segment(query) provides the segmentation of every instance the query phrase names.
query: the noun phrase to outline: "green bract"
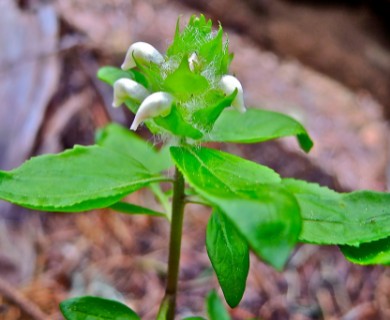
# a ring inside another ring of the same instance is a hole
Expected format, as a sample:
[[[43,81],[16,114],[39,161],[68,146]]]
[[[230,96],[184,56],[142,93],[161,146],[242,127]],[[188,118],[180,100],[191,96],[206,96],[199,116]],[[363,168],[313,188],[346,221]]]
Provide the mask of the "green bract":
[[[205,142],[257,143],[288,136],[296,136],[300,147],[306,152],[310,151],[313,143],[304,127],[294,119],[279,113],[255,108],[246,110],[244,102],[243,89],[238,79],[228,74],[231,56],[221,26],[214,32],[211,21],[202,16],[193,16],[181,32],[178,22],[174,39],[163,56],[150,44],[139,42],[131,45],[121,69],[114,67],[102,67],[97,77],[114,87],[114,108],[124,103],[136,115],[131,129],[136,130],[139,124],[144,122],[153,134],[164,136],[165,144],[158,150],[132,132],[118,125],[112,124],[99,131],[95,146],[77,146],[58,155],[46,155],[30,159],[21,166],[8,172],[0,171],[0,198],[28,208],[60,212],[75,212],[103,208],[107,208],[127,214],[142,214],[162,218],[160,223],[171,222],[166,293],[157,315],[158,320],[174,320],[183,218],[185,204],[191,202],[200,203],[212,208],[206,234],[207,252],[227,303],[233,308],[239,304],[244,294],[249,268],[249,250],[265,262],[279,270],[284,267],[298,242],[338,246],[349,261],[361,264],[390,264],[390,194],[370,191],[339,193],[316,184],[292,179],[284,179],[268,167],[230,154],[201,146]],[[134,311],[117,302],[94,297],[83,297],[63,301],[60,308],[67,320],[141,319]],[[125,196],[142,188],[149,188],[161,205],[158,210],[126,202]],[[207,297],[206,309],[210,320],[231,319],[215,291]],[[187,317],[194,320],[203,317]],[[171,167],[176,170],[173,177]]]

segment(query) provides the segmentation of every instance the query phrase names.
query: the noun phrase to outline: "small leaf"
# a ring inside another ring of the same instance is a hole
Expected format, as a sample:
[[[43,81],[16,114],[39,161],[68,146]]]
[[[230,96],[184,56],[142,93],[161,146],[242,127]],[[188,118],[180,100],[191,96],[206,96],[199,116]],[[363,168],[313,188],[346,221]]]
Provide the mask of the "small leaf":
[[[204,140],[210,141],[244,143],[256,143],[288,136],[297,136],[299,142],[302,149],[307,152],[311,149],[313,143],[303,126],[295,120],[283,114],[271,111],[258,109],[248,109],[245,113],[241,113],[235,110],[225,110],[217,120],[212,130]]]
[[[171,112],[168,116],[164,117],[158,117],[146,122],[149,127],[150,121],[154,123],[168,131],[177,136],[185,137],[189,137],[195,139],[199,139],[203,137],[203,133],[195,128],[190,124],[183,119],[183,117],[174,104],[171,111]],[[148,128],[154,133],[153,126]]]
[[[169,57],[185,53],[190,54],[198,50],[200,44],[210,41],[210,37],[212,30],[212,21],[205,19],[204,14],[197,17],[194,14],[190,19],[187,25],[181,33],[179,27],[179,19],[177,22],[175,35],[174,40],[167,50],[166,54]]]
[[[297,200],[301,208],[301,213],[303,220],[303,229],[299,239],[304,242],[330,245],[334,244],[339,245],[344,245],[357,246],[362,243],[374,241],[388,237],[390,233],[390,193],[384,193],[369,191],[358,191],[350,193],[344,193],[340,194],[325,187],[321,187],[316,184],[292,179],[284,179],[283,184],[289,192],[293,193]]]
[[[184,56],[181,63],[178,68],[165,79],[164,85],[164,89],[180,97],[181,95],[185,99],[194,94],[196,94],[206,90],[210,86],[206,78],[200,75],[193,72],[189,69],[188,56]]]
[[[208,95],[213,95],[212,100],[218,101],[216,104],[204,107],[194,112],[193,117],[194,121],[198,124],[198,126],[203,128],[207,131],[211,130],[215,122],[224,110],[227,107],[231,106],[232,102],[237,94],[237,89],[233,93],[223,98],[223,96],[219,93],[212,92]]]
[[[141,320],[141,318],[132,310],[122,303],[112,300],[105,299],[98,297],[86,296],[84,297],[68,299],[60,303],[60,309],[66,320]]]
[[[173,165],[171,157],[168,149],[165,149],[158,151],[150,144],[128,129],[116,124],[110,124],[98,132],[97,139],[97,144],[103,147],[107,148],[132,158],[143,164],[150,172],[155,173],[163,171],[169,168]]]
[[[222,214],[217,211],[214,211],[208,223],[206,237],[206,245],[208,254],[219,281],[226,300],[230,307],[235,308],[241,300],[245,290],[247,277],[249,269],[249,250],[248,245],[238,232],[233,224]]]
[[[390,236],[383,239],[367,243],[363,243],[358,246],[349,246],[345,245],[340,247],[341,251],[348,260],[354,263],[364,265],[373,265],[380,264],[390,266]]]
[[[268,168],[226,153],[206,148],[187,148],[171,147],[171,154],[176,164],[187,180],[198,193],[223,212],[234,225],[256,254],[276,268],[281,269],[286,261],[298,238],[301,228],[301,219],[298,205],[294,197],[287,192],[279,185],[280,179],[278,175]]]
[[[138,161],[123,154],[100,146],[76,146],[72,149],[56,155],[45,155],[33,158],[18,168],[8,172],[0,172],[0,198],[13,203],[29,208],[46,211],[69,212],[77,212],[106,207],[117,202],[126,195],[131,193],[152,183],[165,180],[162,176],[158,176],[151,173]]]
[[[159,217],[165,217],[166,219],[166,215],[163,213],[152,210],[151,209],[125,202],[118,202],[110,206],[110,208],[116,211],[123,213],[132,215],[141,214]]]
[[[223,51],[223,30],[221,26],[219,26],[218,32],[216,36],[210,41],[203,44],[199,50],[199,54],[205,60],[207,64],[214,62],[215,64],[217,56],[219,58],[221,54]]]
[[[126,78],[134,80],[139,83],[147,87],[147,82],[144,76],[140,73],[135,70],[129,70],[125,71],[119,68],[111,66],[104,66],[99,69],[97,73],[97,77],[102,81],[112,86],[115,82],[116,81],[122,78]]]
[[[207,311],[209,316],[209,320],[230,320],[231,318],[218,296],[216,292],[213,290],[208,294],[206,302],[207,304]]]
[[[165,320],[167,319],[167,315],[169,310],[169,299],[165,297],[160,305],[160,307],[158,313],[156,317],[156,320]]]

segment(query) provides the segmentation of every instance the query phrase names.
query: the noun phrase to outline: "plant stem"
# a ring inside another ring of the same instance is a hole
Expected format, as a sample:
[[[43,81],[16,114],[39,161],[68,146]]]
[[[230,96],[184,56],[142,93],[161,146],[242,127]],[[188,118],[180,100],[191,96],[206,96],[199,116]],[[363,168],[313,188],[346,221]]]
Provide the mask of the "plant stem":
[[[179,267],[181,244],[184,209],[185,203],[184,184],[184,180],[183,176],[179,170],[175,167],[175,177],[173,187],[172,213],[171,220],[170,242],[169,247],[168,273],[167,278],[167,282],[164,301],[168,304],[167,320],[173,320],[175,315],[176,299],[178,283]]]

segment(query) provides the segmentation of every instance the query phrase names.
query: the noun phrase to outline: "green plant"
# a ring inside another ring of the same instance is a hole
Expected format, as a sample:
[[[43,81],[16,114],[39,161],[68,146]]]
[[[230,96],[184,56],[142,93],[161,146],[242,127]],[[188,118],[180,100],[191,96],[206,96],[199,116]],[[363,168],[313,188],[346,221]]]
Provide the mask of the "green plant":
[[[98,77],[114,87],[114,107],[123,103],[136,115],[131,129],[135,130],[143,121],[152,133],[165,142],[160,151],[125,128],[112,124],[99,131],[96,145],[86,147],[77,146],[58,155],[45,155],[31,159],[18,168],[9,172],[0,172],[0,198],[31,209],[60,212],[77,212],[108,207],[129,214],[145,214],[164,218],[171,223],[166,292],[157,319],[174,319],[181,239],[185,203],[202,203],[214,209],[207,227],[207,251],[227,302],[232,308],[238,305],[244,293],[249,266],[249,250],[253,251],[259,258],[281,271],[297,242],[339,246],[347,259],[359,264],[390,264],[390,194],[370,191],[363,191],[341,194],[316,184],[292,179],[283,179],[274,171],[266,167],[230,154],[201,146],[206,142],[256,143],[287,136],[296,136],[302,149],[307,152],[312,148],[312,142],[303,126],[288,116],[267,110],[245,108],[241,83],[234,77],[227,74],[232,57],[224,40],[222,27],[213,32],[211,20],[193,16],[182,32],[178,23],[174,39],[164,56],[147,43],[136,43],[129,48],[122,70],[114,67],[104,67],[98,71]],[[140,319],[134,312],[120,303],[95,297],[82,297],[64,301],[60,307],[67,320],[96,319]],[[161,212],[120,201],[127,195],[144,187],[149,187],[161,204]],[[207,308],[210,319],[229,319],[229,315],[214,292],[207,299]],[[162,182],[171,184],[171,189],[164,193],[160,186]],[[172,166],[176,168],[173,178],[167,170]]]

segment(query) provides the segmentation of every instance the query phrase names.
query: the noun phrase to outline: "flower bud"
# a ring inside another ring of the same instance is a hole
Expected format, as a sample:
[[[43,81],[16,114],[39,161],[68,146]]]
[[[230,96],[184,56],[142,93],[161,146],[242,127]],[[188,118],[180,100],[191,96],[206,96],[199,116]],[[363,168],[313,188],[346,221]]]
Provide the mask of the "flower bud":
[[[125,60],[121,66],[122,70],[128,70],[136,66],[134,58],[141,63],[146,64],[152,63],[161,64],[164,60],[163,56],[159,52],[159,51],[149,44],[144,42],[136,42],[130,46],[126,54]]]
[[[115,82],[113,86],[114,90],[114,94],[112,106],[115,107],[119,107],[125,100],[129,98],[138,102],[142,102],[150,93],[147,89],[140,84],[133,80],[125,78],[121,78]]]
[[[195,69],[199,68],[200,63],[199,60],[198,56],[196,52],[193,52],[189,58],[188,57],[189,68],[193,73]]]
[[[229,75],[224,75],[221,79],[219,85],[221,89],[225,94],[229,95],[233,93],[236,88],[238,90],[237,94],[235,98],[232,102],[232,106],[239,111],[239,112],[244,113],[246,110],[243,97],[243,89],[241,84],[237,78],[233,76]]]
[[[164,92],[156,92],[147,97],[142,103],[139,108],[136,114],[133,122],[130,129],[135,131],[138,127],[140,123],[147,119],[159,116],[166,116],[170,113],[173,101],[173,97],[171,94]]]

